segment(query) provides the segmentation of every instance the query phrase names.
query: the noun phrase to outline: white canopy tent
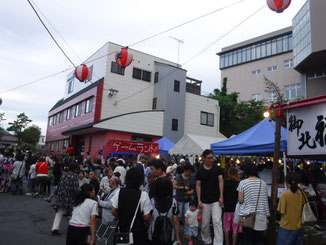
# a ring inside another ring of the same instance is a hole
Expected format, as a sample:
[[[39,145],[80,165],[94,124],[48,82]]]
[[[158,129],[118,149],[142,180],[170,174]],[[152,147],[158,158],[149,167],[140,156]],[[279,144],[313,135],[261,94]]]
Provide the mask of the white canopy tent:
[[[204,150],[207,149],[211,149],[211,144],[214,143],[228,139],[225,136],[220,133],[220,138],[215,137],[203,136],[189,134],[185,134],[169,151],[169,154],[182,155],[201,155]]]

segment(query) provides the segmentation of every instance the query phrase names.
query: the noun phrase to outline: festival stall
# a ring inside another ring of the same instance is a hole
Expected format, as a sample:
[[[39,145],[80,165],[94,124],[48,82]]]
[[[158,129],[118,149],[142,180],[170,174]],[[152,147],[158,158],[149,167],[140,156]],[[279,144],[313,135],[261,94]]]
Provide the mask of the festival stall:
[[[159,146],[159,153],[161,154],[165,154],[165,155],[169,154],[169,151],[175,144],[167,138],[166,137],[162,137],[162,138],[156,141],[155,144],[156,142]]]

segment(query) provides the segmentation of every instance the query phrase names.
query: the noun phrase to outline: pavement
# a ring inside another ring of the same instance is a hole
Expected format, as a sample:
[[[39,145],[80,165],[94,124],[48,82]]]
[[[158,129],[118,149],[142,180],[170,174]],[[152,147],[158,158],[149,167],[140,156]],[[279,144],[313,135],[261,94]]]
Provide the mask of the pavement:
[[[57,236],[52,235],[51,232],[52,225],[55,213],[50,203],[44,201],[42,197],[38,197],[34,198],[30,196],[22,195],[13,195],[10,193],[0,193],[0,245],[38,245],[42,244],[51,245],[64,245],[65,243],[67,229],[68,223],[68,219],[64,217],[62,220],[60,229],[61,235]],[[97,241],[96,245],[104,245],[104,241]],[[180,227],[180,237],[182,237],[183,231],[183,227]],[[198,240],[194,240],[194,244],[201,244]],[[181,244],[187,244],[187,242],[183,239]],[[100,218],[97,221],[97,228],[100,223]]]

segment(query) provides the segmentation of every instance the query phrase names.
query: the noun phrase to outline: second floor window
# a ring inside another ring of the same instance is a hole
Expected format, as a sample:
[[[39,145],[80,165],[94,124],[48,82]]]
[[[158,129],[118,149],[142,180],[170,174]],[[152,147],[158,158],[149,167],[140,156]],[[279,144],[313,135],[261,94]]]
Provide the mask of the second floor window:
[[[137,68],[133,68],[133,73],[132,77],[136,79],[141,79],[142,71],[142,70]]]
[[[174,91],[176,92],[180,92],[180,81],[176,80],[174,80]]]
[[[62,123],[64,120],[64,111],[61,111],[59,114],[59,116],[58,123]]]
[[[178,119],[172,119],[172,131],[178,131]]]
[[[68,109],[67,107],[66,114],[66,120],[70,120],[72,116],[72,109],[70,106]]]
[[[206,112],[203,112],[202,110],[200,117],[200,123],[201,125],[212,126],[213,128],[214,124],[214,114]]]
[[[90,98],[86,100],[85,109],[85,114],[91,112],[93,107],[93,97]]]
[[[153,98],[152,110],[153,109],[154,111],[157,107],[157,98]]]
[[[253,76],[254,75],[257,75],[261,73],[261,69],[256,70],[252,71]]]
[[[81,101],[80,103],[76,104],[75,109],[75,117],[77,117],[81,115],[82,105]]]
[[[159,79],[159,72],[155,72],[154,81],[154,83],[158,83]]]
[[[284,60],[284,67],[287,68],[293,67],[293,59],[288,59],[290,60]]]

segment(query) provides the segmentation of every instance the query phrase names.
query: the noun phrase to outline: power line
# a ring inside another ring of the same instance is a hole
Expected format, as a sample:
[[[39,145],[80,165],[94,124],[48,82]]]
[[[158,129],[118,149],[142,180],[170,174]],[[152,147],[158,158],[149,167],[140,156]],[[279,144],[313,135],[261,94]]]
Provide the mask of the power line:
[[[197,54],[183,64],[184,65],[188,64],[190,62],[206,51],[208,49],[211,47],[226,36],[236,29],[241,25],[244,23],[259,12],[264,8],[265,8],[266,5],[264,4],[263,6],[259,8],[259,9],[249,16],[242,21],[234,27],[220,37],[216,40],[211,43]]]
[[[82,60],[79,56],[69,44],[58,31],[50,21],[40,9],[35,3],[35,2],[31,0],[31,1],[33,4],[37,9],[50,25],[58,35],[70,49],[80,61],[81,63],[82,61]]]
[[[27,0],[30,5],[40,21],[51,37],[58,47],[69,61],[74,67],[76,67],[75,65],[66,54],[55,39],[49,30],[44,23],[40,17],[38,13],[34,7],[29,0]]]
[[[149,37],[136,42],[128,46],[134,46],[142,42],[144,42],[155,37],[178,28],[195,21],[210,15],[215,13],[233,6],[238,4],[241,2],[245,1],[246,0],[241,0],[239,1],[229,5],[215,10],[200,16],[190,20],[182,23],[174,27],[170,28],[166,30],[153,35]]]
[[[61,71],[47,76],[33,81],[28,83],[23,84],[14,88],[8,90],[0,93],[0,95],[4,94],[17,89],[27,86],[40,81],[44,80],[57,75],[65,72],[69,70],[71,70],[71,68],[67,68],[67,69]]]

